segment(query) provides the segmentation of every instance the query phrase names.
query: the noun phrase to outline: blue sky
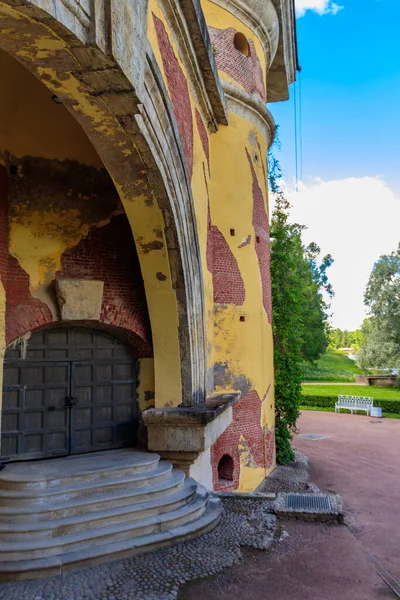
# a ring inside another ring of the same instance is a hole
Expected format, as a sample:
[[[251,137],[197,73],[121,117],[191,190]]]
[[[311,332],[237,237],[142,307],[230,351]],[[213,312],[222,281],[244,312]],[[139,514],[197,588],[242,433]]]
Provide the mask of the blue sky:
[[[298,11],[302,13],[297,19],[302,103],[302,166],[303,179],[297,195],[292,189],[295,172],[294,149],[294,90],[292,85],[290,102],[269,105],[279,129],[282,151],[277,153],[293,207],[293,218],[309,227],[307,237],[316,241],[325,252],[330,252],[337,260],[331,271],[331,279],[337,293],[333,305],[333,325],[345,328],[354,328],[361,324],[364,313],[362,295],[370,270],[380,254],[394,250],[400,240],[400,0],[337,0],[336,4],[328,0],[297,0]],[[296,89],[299,98],[300,86],[297,82]]]

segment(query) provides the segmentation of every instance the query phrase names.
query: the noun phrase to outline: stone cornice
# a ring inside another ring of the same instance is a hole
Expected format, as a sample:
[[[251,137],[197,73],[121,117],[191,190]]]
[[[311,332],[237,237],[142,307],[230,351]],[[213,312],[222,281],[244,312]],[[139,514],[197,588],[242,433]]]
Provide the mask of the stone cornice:
[[[258,98],[251,95],[249,93],[229,82],[222,80],[223,87],[228,106],[228,111],[232,112],[246,119],[257,127],[264,135],[268,141],[268,147],[272,144],[274,140],[276,128],[274,120],[268,109],[262,104]]]
[[[272,0],[276,8],[280,24],[280,33],[277,52],[273,62],[267,75],[267,101],[272,102],[286,100],[289,98],[288,90],[289,85],[296,80],[296,69],[298,68],[296,26],[295,11],[294,0]]]

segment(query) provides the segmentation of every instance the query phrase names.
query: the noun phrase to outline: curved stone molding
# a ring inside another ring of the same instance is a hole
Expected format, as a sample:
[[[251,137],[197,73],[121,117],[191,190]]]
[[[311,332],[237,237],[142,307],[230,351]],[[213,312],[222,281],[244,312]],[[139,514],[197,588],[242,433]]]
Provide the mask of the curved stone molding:
[[[140,115],[136,119],[152,155],[143,158],[150,173],[150,179],[156,190],[157,198],[164,196],[170,200],[176,231],[168,230],[171,216],[165,215],[167,239],[176,235],[175,246],[180,249],[182,264],[175,264],[171,261],[171,273],[180,308],[180,331],[183,387],[192,390],[190,397],[183,398],[184,405],[202,404],[205,400],[206,380],[206,331],[202,269],[195,214],[190,182],[187,170],[182,143],[170,99],[163,79],[150,45],[148,45],[143,102]],[[162,174],[164,191],[160,189],[160,173]],[[189,364],[187,360],[188,354],[191,358]]]
[[[171,26],[171,31],[180,32],[174,39],[179,49],[179,54],[187,73],[191,73],[190,81],[193,86],[195,94],[208,123],[212,124],[213,131],[218,130],[218,123],[227,124],[226,108],[211,41],[199,0],[160,0],[160,5]]]
[[[275,57],[277,51],[279,40],[279,21],[277,13],[271,0],[210,0],[215,4],[235,15],[239,19],[257,35],[263,47],[265,54],[268,69]]]
[[[228,106],[228,111],[232,112],[241,116],[249,121],[261,131],[268,141],[270,147],[274,140],[276,128],[274,120],[268,109],[260,102],[258,98],[250,95],[245,91],[237,87],[231,83],[223,80],[223,87]]]

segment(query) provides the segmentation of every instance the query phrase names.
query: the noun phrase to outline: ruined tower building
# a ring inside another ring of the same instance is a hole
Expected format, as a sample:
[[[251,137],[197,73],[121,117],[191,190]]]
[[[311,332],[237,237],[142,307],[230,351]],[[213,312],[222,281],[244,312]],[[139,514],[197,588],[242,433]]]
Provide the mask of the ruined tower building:
[[[0,329],[1,436],[0,579],[58,573],[68,568],[117,556],[114,544],[120,542],[128,554],[132,537],[139,534],[145,549],[206,531],[218,521],[221,503],[209,491],[253,491],[275,466],[274,393],[267,154],[276,127],[266,104],[286,100],[297,69],[294,0],[0,0]],[[162,516],[150,531],[127,513],[140,501]],[[97,543],[94,510],[113,510],[114,521],[101,524],[110,531]],[[61,520],[78,515],[87,522],[80,536]],[[40,524],[54,531],[51,536],[34,535]],[[17,522],[17,537],[5,526]]]

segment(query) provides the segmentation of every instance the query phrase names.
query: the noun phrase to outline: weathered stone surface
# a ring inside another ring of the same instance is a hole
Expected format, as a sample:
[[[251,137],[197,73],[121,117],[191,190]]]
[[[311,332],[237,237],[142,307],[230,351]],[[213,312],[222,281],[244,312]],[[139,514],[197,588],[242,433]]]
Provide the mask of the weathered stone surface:
[[[126,557],[195,537],[211,529],[218,523],[222,509],[221,502],[193,480],[184,478],[184,474],[173,470],[171,464],[159,461],[159,456],[125,449],[25,464],[8,465],[0,477],[2,504],[0,508],[0,580],[5,581],[55,575],[105,562],[112,559]]]
[[[278,536],[276,520],[272,512],[272,503],[266,499],[238,498],[223,498],[223,509],[221,521],[214,529],[195,539],[188,538],[186,542],[138,556],[124,557],[104,565],[92,567],[78,573],[68,573],[64,565],[64,574],[48,579],[0,584],[0,600],[20,600],[25,599],[44,600],[173,600],[177,598],[180,586],[189,581],[215,574],[241,561],[243,546],[263,550],[267,550]],[[60,573],[57,559],[48,559],[47,569],[53,568],[53,576]],[[116,546],[120,552],[116,556],[122,556],[122,543]]]
[[[102,306],[104,282],[78,279],[57,279],[56,284],[57,296],[59,304],[61,320],[100,320],[100,315]]]
[[[232,422],[232,406],[239,398],[239,394],[228,394],[210,399],[209,404],[202,407],[192,408],[162,409],[151,409],[143,413],[143,419],[148,429],[148,445],[150,450],[157,451],[188,453],[201,453],[208,449]]]

